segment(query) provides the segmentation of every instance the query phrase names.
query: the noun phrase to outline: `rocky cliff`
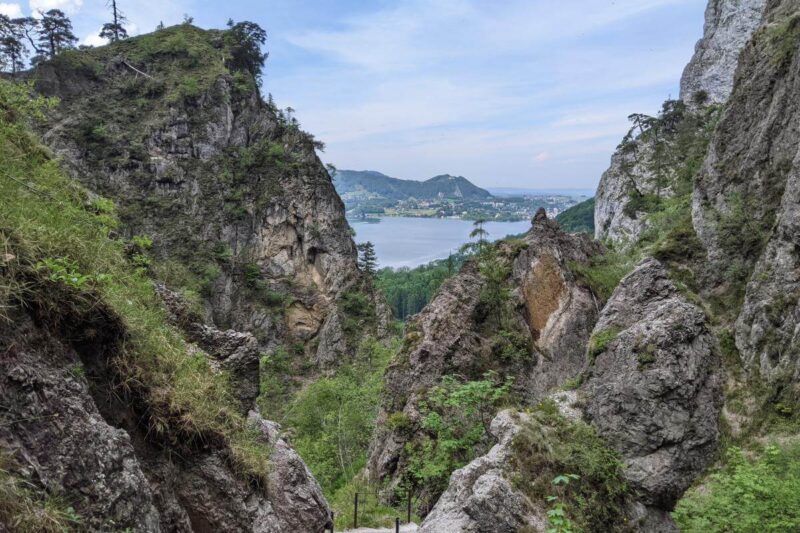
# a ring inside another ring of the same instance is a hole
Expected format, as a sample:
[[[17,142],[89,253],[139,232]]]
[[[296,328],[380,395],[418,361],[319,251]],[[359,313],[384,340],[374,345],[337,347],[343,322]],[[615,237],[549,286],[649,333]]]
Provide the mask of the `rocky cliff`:
[[[602,176],[596,195],[595,220],[596,238],[631,243],[639,239],[648,226],[648,215],[658,203],[691,188],[691,180],[705,154],[705,148],[716,118],[709,110],[727,101],[731,91],[740,53],[761,21],[766,0],[713,0],[708,3],[703,38],[697,43],[695,52],[681,79],[681,102],[668,102],[657,117],[635,114],[630,117],[634,123],[630,131],[613,155],[609,169]]]
[[[576,377],[584,364],[584,349],[602,303],[571,269],[571,265],[588,263],[591,258],[602,253],[602,247],[583,234],[566,234],[540,210],[529,233],[517,241],[500,242],[496,248],[467,263],[457,275],[445,282],[432,302],[407,325],[403,347],[387,368],[384,379],[384,399],[378,419],[378,430],[370,450],[369,471],[373,479],[397,484],[408,466],[407,447],[422,422],[419,407],[429,393],[447,375],[458,375],[461,380],[478,380],[488,372],[495,372],[500,378],[513,377],[513,388],[520,402],[530,404],[564,381]],[[386,422],[401,416],[409,422],[393,429]],[[502,306],[492,307],[489,302],[492,293],[501,294]],[[426,495],[434,499],[438,494]]]
[[[710,291],[727,295],[738,318],[735,326],[737,346],[746,365],[770,381],[795,380],[800,376],[797,338],[799,289],[797,244],[799,240],[797,212],[800,134],[796,125],[799,111],[800,55],[796,51],[800,37],[800,4],[791,1],[770,2],[764,22],[743,52],[734,90],[695,186],[693,198],[694,227],[707,252],[708,265],[705,275]]]
[[[347,290],[365,290],[356,265],[356,251],[339,197],[314,150],[323,146],[302,130],[293,118],[262,99],[254,75],[236,63],[236,45],[229,32],[201,30],[185,24],[96,49],[67,52],[35,69],[36,89],[61,101],[43,130],[43,138],[82,184],[117,203],[125,235],[150,238],[155,259],[154,275],[171,287],[198,296],[206,310],[206,318],[220,327],[252,332],[265,352],[281,346],[302,346],[305,358],[328,366],[355,348],[344,336],[337,301]],[[384,325],[388,317],[381,313],[377,321]]]
[[[688,105],[699,99],[715,103],[724,103],[732,92],[734,75],[737,67],[740,53],[760,23],[766,0],[711,0],[706,9],[703,37],[698,41],[693,57],[683,72],[680,85],[680,97]]]

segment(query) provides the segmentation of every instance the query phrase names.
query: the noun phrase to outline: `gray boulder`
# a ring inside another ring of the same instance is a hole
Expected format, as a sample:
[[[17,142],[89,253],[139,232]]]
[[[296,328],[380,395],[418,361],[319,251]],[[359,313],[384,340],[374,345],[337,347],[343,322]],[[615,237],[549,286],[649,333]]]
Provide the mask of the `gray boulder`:
[[[669,510],[693,481],[712,462],[719,438],[718,421],[722,400],[719,361],[704,313],[680,294],[659,262],[648,258],[622,281],[605,307],[595,328],[589,349],[590,365],[581,393],[585,396],[585,415],[602,437],[624,457],[626,477],[639,494],[646,505]]]

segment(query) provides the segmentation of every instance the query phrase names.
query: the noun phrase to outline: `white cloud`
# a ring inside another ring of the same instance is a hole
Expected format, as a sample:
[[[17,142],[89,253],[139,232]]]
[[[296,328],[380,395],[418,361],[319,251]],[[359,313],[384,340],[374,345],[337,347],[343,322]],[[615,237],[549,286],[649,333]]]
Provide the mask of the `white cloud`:
[[[18,18],[24,16],[21,7],[18,3],[0,3],[0,14],[6,15],[10,18]]]
[[[94,32],[85,36],[80,43],[81,45],[92,46],[102,46],[109,43],[108,41],[100,36],[101,27]]]
[[[537,154],[534,158],[535,161],[540,163],[548,160],[552,157],[551,156],[549,152],[544,151]]]
[[[29,0],[29,5],[32,13],[45,12],[52,9],[59,9],[70,15],[78,12],[82,6],[84,0]]]

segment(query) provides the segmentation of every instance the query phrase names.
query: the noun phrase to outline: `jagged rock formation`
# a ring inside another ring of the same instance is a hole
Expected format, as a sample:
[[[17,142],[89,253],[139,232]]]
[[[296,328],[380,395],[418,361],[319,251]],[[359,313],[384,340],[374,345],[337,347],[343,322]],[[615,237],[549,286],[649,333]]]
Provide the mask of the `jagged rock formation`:
[[[153,250],[163,267],[159,274],[168,285],[200,293],[206,305],[207,318],[219,326],[254,333],[263,351],[282,345],[304,345],[307,358],[330,364],[355,347],[342,339],[334,343],[328,336],[342,330],[336,301],[344,292],[360,283],[355,247],[345,218],[343,205],[314,149],[319,144],[272,104],[263,102],[251,73],[234,66],[226,33],[182,25],[100,48],[63,54],[34,71],[38,91],[61,98],[43,134],[46,143],[63,158],[75,177],[93,191],[115,201],[127,235],[145,235],[153,239]],[[388,320],[387,314],[378,316],[381,325]],[[131,66],[147,73],[148,78],[134,71]]]
[[[585,396],[586,416],[602,437],[624,457],[625,475],[644,503],[668,511],[693,481],[713,460],[719,436],[717,425],[721,404],[721,377],[718,372],[719,361],[704,313],[680,294],[659,262],[648,258],[622,281],[603,310],[595,328],[589,348],[590,366],[580,393]]]
[[[394,475],[404,468],[404,447],[411,433],[404,429],[391,430],[384,424],[392,414],[403,413],[414,425],[419,423],[418,404],[429,388],[437,385],[444,375],[457,374],[467,379],[479,379],[487,370],[496,370],[502,375],[514,376],[514,390],[529,401],[542,397],[548,390],[577,375],[583,366],[585,345],[602,303],[597,301],[590,290],[581,284],[569,268],[572,262],[585,263],[593,256],[602,253],[602,247],[584,235],[564,233],[541,212],[534,221],[532,228],[520,243],[501,243],[497,251],[500,261],[510,266],[506,282],[511,288],[508,304],[510,324],[503,326],[527,339],[524,346],[516,347],[526,355],[507,359],[502,356],[502,338],[497,336],[500,328],[482,310],[481,294],[486,282],[477,261],[468,262],[457,275],[445,282],[432,302],[408,324],[403,348],[390,364],[384,378],[385,394],[370,452],[369,471],[374,479],[398,481]]]
[[[70,323],[63,332],[45,315],[16,312],[13,323],[2,321],[0,374],[4,376],[0,393],[0,447],[19,464],[18,473],[44,487],[50,493],[64,495],[80,516],[82,528],[89,531],[129,529],[145,532],[176,531],[258,531],[267,532],[322,531],[329,518],[328,506],[319,486],[298,455],[283,440],[275,423],[262,420],[256,412],[250,412],[251,421],[261,433],[261,441],[271,449],[269,475],[264,489],[244,479],[232,465],[226,446],[212,442],[202,445],[153,441],[140,421],[145,415],[137,398],[120,398],[109,366],[124,336],[124,327],[109,309],[97,304],[92,316]],[[224,353],[232,332],[226,333],[215,353],[224,360],[241,354],[240,346],[229,346],[231,353]]]
[[[719,435],[717,424],[721,403],[719,364],[703,312],[682,297],[657,260],[645,261],[623,280],[601,313],[593,338],[605,338],[603,346],[590,342],[588,352],[590,364],[583,376],[584,383],[577,391],[551,394],[566,420],[586,419],[609,446],[618,452],[624,465],[622,473],[631,491],[620,509],[626,520],[613,524],[619,531],[665,532],[678,531],[668,514],[681,494],[712,462]],[[491,424],[499,442],[487,453],[452,474],[449,486],[421,526],[423,532],[454,531],[474,532],[531,530],[544,532],[548,527],[546,501],[532,501],[521,488],[532,473],[515,471],[514,438],[533,421],[532,416],[504,411]],[[524,446],[536,445],[548,450],[549,430],[534,430],[534,441]],[[547,465],[531,466],[533,472]],[[522,486],[513,480],[524,480]]]
[[[672,116],[665,127],[659,123],[649,132],[641,127],[632,129],[613,155],[609,169],[603,174],[596,194],[595,215],[595,236],[599,239],[608,239],[620,243],[634,243],[648,227],[648,212],[653,204],[681,193],[682,188],[691,188],[691,183],[681,184],[680,180],[691,180],[691,176],[684,176],[680,168],[691,168],[694,173],[694,160],[705,156],[705,145],[711,132],[705,128],[714,121],[714,117],[706,115],[703,105],[726,103],[733,86],[734,76],[740,53],[760,21],[766,0],[710,0],[706,12],[706,21],[703,38],[698,42],[694,56],[685,69],[681,82],[681,98],[688,109]],[[687,146],[685,130],[694,130],[695,142]],[[691,154],[685,153],[692,145],[701,145]]]
[[[797,126],[800,109],[800,55],[796,52],[800,37],[800,3],[770,1],[762,26],[742,53],[735,88],[711,146],[704,166],[695,186],[693,202],[694,227],[708,254],[707,280],[712,291],[728,291],[740,299],[746,282],[746,293],[736,325],[736,343],[748,368],[756,370],[767,380],[796,379],[800,374],[800,345],[798,337],[800,287],[798,249],[800,231],[797,212],[800,162],[800,137]]]
[[[710,0],[705,15],[704,35],[697,43],[694,55],[684,71],[681,79],[680,88],[681,99],[688,104],[693,103],[698,93],[703,93],[711,103],[724,103],[728,99],[733,87],[734,76],[738,63],[740,53],[759,24],[767,0]]]
[[[546,531],[547,519],[540,505],[538,509],[510,482],[508,469],[512,453],[512,441],[529,418],[526,414],[503,411],[491,422],[491,429],[498,441],[487,454],[476,459],[466,466],[452,473],[449,487],[442,495],[434,508],[425,519],[420,528],[421,533],[461,532],[466,533],[488,532],[499,533],[515,533],[526,526],[534,531]]]

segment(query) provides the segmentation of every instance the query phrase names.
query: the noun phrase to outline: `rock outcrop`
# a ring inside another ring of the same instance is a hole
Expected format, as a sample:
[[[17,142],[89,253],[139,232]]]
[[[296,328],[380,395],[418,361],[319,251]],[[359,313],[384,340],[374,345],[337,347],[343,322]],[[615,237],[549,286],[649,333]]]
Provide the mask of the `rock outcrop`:
[[[661,202],[691,189],[691,176],[696,170],[697,161],[702,161],[715,117],[706,106],[726,102],[732,90],[734,77],[740,54],[761,19],[766,0],[711,0],[708,5],[703,39],[698,42],[694,56],[684,71],[681,83],[681,97],[684,110],[670,101],[658,117],[639,116],[635,126],[613,154],[610,166],[601,178],[596,195],[595,210],[595,236],[599,239],[609,239],[617,243],[634,244],[648,227],[648,214]]]
[[[228,34],[181,25],[92,50],[69,52],[35,69],[36,89],[61,101],[43,130],[43,138],[85,187],[116,202],[125,236],[142,235],[152,239],[159,277],[174,289],[188,289],[202,295],[208,320],[218,327],[253,333],[264,352],[285,345],[303,344],[308,359],[329,363],[354,350],[355,345],[323,338],[329,332],[338,330],[337,298],[360,281],[355,248],[342,203],[314,149],[320,145],[288,115],[262,99],[253,74],[232,64]],[[389,316],[381,314],[378,321],[384,325]],[[146,72],[145,77],[130,67]]]
[[[770,2],[762,25],[742,53],[734,90],[710,148],[707,159],[695,185],[693,204],[694,227],[707,252],[708,266],[705,273],[709,291],[730,293],[736,301],[746,294],[736,325],[736,343],[747,367],[770,381],[796,379],[800,374],[800,344],[798,340],[800,287],[798,249],[800,234],[797,205],[800,170],[800,133],[797,126],[800,113],[800,55],[797,51],[800,40],[800,2],[787,0]]]
[[[601,304],[570,270],[571,263],[587,263],[590,258],[602,253],[602,246],[591,241],[588,236],[562,233],[555,221],[547,220],[542,211],[522,241],[499,244],[496,253],[499,263],[509,270],[504,283],[509,289],[506,324],[500,325],[483,311],[482,292],[487,283],[477,260],[468,262],[457,275],[446,281],[430,304],[407,324],[404,347],[389,365],[384,378],[385,394],[378,420],[378,430],[372,441],[368,468],[373,479],[397,481],[392,477],[403,468],[403,450],[410,433],[402,429],[390,430],[385,423],[392,414],[401,413],[414,424],[419,423],[418,405],[428,389],[438,384],[444,375],[456,374],[466,379],[480,380],[485,372],[493,370],[504,376],[514,376],[514,390],[529,402],[540,398],[551,389],[578,375],[583,365],[585,347]],[[502,354],[509,338],[517,339],[513,358]]]
[[[702,311],[682,297],[657,260],[646,260],[623,280],[603,310],[588,349],[589,365],[582,377],[583,383],[577,391],[556,392],[549,395],[563,416],[562,424],[582,424],[581,418],[590,424],[606,445],[617,452],[623,464],[621,475],[628,485],[629,493],[615,504],[623,519],[613,525],[621,531],[677,532],[669,514],[676,501],[713,460],[719,436],[717,425],[721,404],[721,388],[718,357]],[[533,482],[538,472],[551,470],[553,439],[559,439],[538,415],[503,411],[492,421],[492,432],[499,440],[489,452],[453,473],[448,487],[421,526],[423,532],[454,531],[477,532],[500,531],[547,531],[547,501],[532,501],[521,488]],[[546,451],[537,456],[542,463],[527,465],[522,473],[514,454],[525,453],[530,445]],[[511,444],[524,427],[533,428],[531,442]],[[597,531],[605,530],[598,524],[591,524]]]
[[[681,79],[680,90],[681,99],[688,104],[693,104],[699,93],[712,103],[724,103],[729,97],[733,87],[734,76],[738,63],[740,53],[759,24],[766,4],[766,0],[710,0],[706,9],[704,31],[703,37],[697,43],[694,55],[684,71]]]
[[[528,419],[527,414],[503,411],[491,422],[491,431],[499,440],[487,454],[476,459],[464,467],[452,473],[449,485],[420,527],[420,533],[460,532],[465,533],[515,533],[526,527],[533,531],[545,531],[548,523],[541,506],[537,509],[528,498],[512,484],[508,467],[511,461],[513,439],[519,432]]]
[[[681,295],[659,262],[648,258],[621,282],[605,307],[595,328],[588,352],[591,363],[580,393],[584,398],[586,417],[608,443],[622,455],[625,463],[625,476],[645,504],[669,511],[682,494],[713,460],[719,437],[717,425],[722,401],[720,362],[703,312]]]

